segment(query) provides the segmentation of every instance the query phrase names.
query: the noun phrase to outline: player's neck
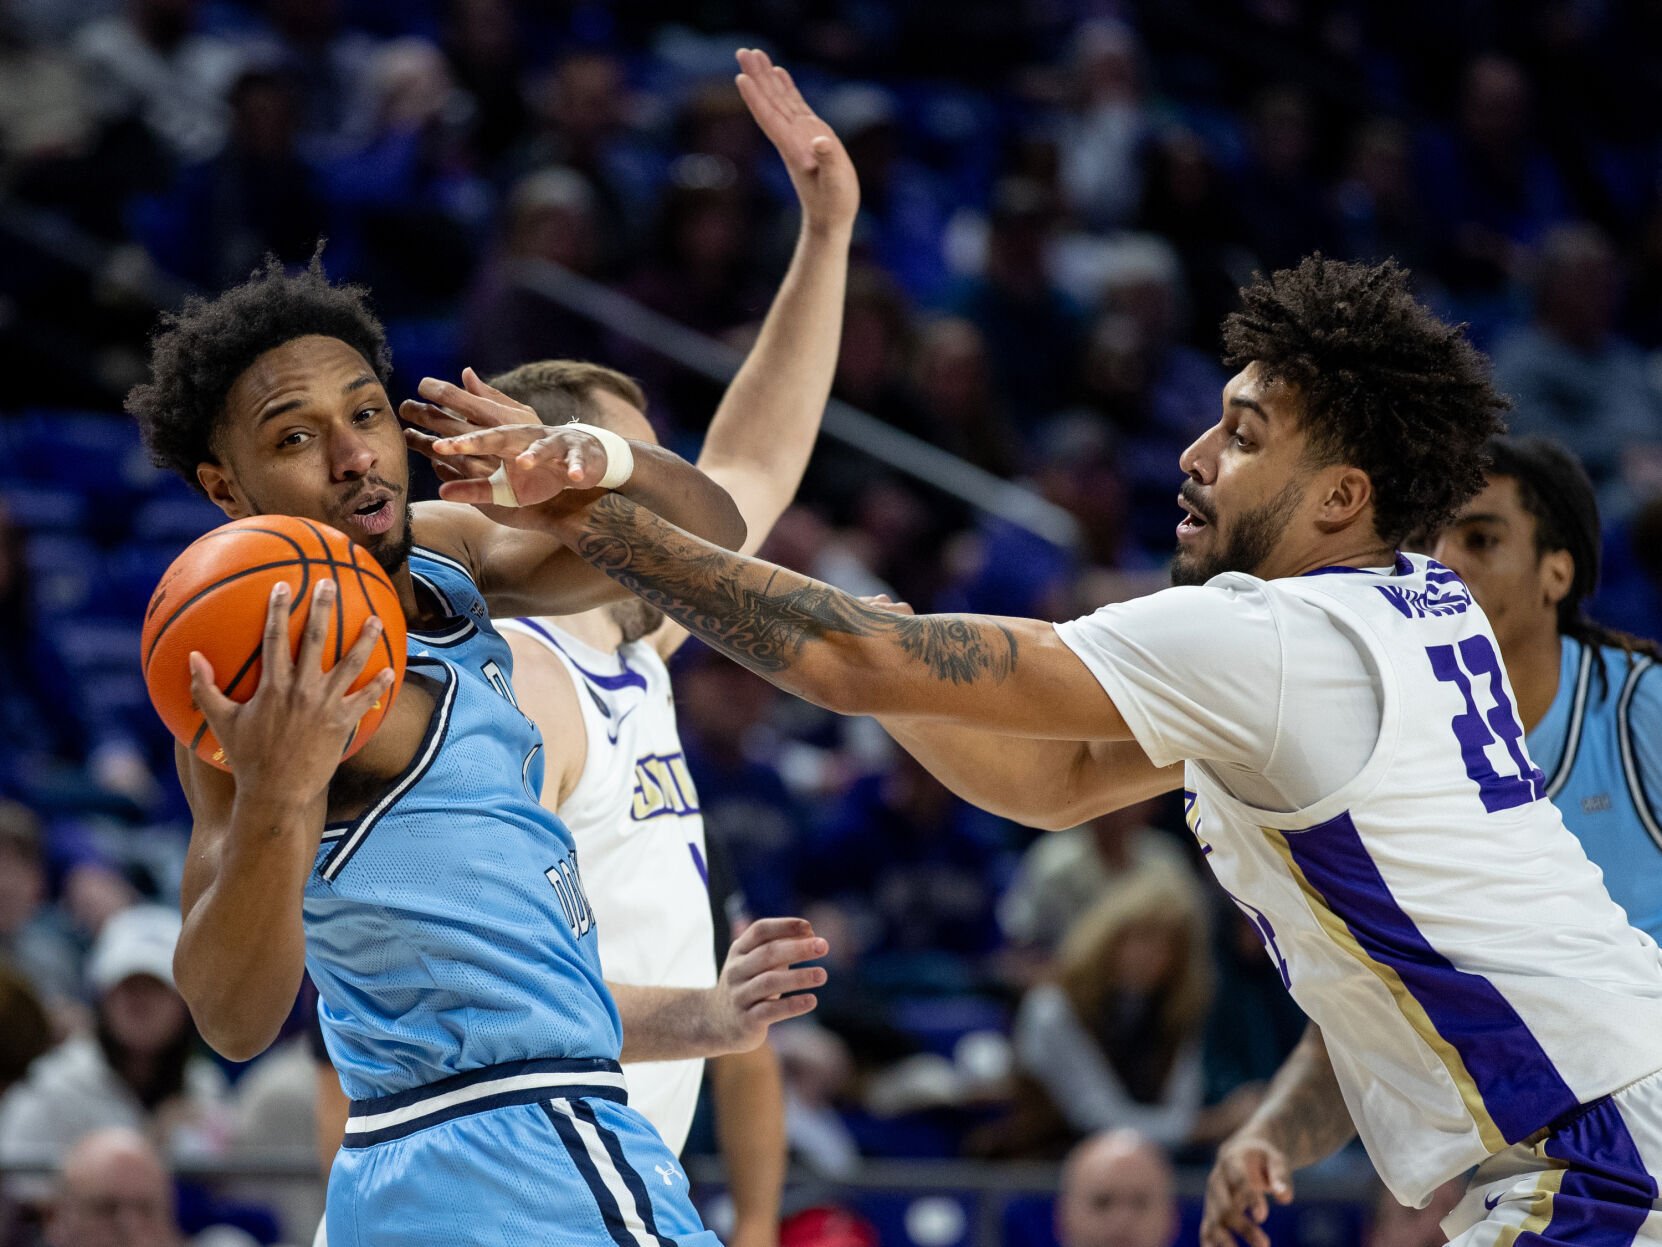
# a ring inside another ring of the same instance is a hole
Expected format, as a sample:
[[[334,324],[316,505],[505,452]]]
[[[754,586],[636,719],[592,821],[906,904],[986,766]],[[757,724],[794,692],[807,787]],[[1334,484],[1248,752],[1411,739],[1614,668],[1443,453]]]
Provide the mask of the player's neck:
[[[573,616],[558,618],[557,623],[560,628],[576,639],[604,653],[614,653],[623,645],[623,631],[608,608],[601,607]]]
[[[1562,639],[1555,629],[1542,631],[1502,647],[1502,658],[1518,704],[1518,715],[1526,733],[1534,730],[1549,710],[1558,692],[1562,655]]]
[[[1367,568],[1388,568],[1395,565],[1397,552],[1393,547],[1381,544],[1375,539],[1371,538],[1366,540],[1322,543],[1304,551],[1294,554],[1286,560],[1286,569],[1262,578],[1296,577],[1318,569],[1334,567]]]

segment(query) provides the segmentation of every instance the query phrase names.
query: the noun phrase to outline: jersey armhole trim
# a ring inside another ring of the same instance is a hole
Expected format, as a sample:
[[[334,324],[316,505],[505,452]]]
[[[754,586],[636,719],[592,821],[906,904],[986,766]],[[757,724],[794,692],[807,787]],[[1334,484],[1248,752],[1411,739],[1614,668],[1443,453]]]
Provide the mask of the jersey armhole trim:
[[[1555,799],[1567,782],[1572,772],[1582,739],[1594,658],[1592,646],[1583,644],[1578,669],[1574,697],[1570,711],[1568,733],[1558,766],[1547,784],[1545,795],[1549,800]]]
[[[319,876],[332,883],[358,850],[379,821],[429,770],[439,753],[445,738],[460,682],[460,675],[441,660],[433,660],[447,672],[448,683],[443,697],[429,724],[426,734],[410,766],[368,810],[343,828],[333,848],[318,869]]]
[[[1642,676],[1656,664],[1646,656],[1635,656],[1624,684],[1617,707],[1617,727],[1621,762],[1630,797],[1641,824],[1658,848],[1662,850],[1662,824],[1649,805],[1633,744],[1630,717],[1631,704]]]

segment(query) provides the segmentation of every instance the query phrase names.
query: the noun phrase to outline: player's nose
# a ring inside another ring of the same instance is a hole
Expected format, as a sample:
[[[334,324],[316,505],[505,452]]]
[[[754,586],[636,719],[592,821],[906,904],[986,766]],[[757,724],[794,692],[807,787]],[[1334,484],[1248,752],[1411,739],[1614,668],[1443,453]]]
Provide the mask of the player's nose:
[[[351,429],[338,432],[331,442],[331,464],[335,479],[353,479],[367,474],[375,465],[377,458],[373,445],[361,434]]]
[[[1214,425],[1189,445],[1181,454],[1179,460],[1180,469],[1188,476],[1203,484],[1211,482],[1216,458],[1215,451],[1217,440],[1221,433],[1221,426]]]

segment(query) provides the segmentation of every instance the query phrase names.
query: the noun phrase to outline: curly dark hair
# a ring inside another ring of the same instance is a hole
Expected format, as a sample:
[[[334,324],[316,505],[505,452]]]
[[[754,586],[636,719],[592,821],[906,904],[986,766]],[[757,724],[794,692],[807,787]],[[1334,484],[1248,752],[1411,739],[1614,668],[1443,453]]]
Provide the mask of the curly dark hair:
[[[322,266],[320,245],[307,268],[291,273],[272,255],[245,282],[209,299],[190,297],[178,313],[165,313],[151,343],[150,380],[133,387],[126,396],[126,409],[138,422],[156,465],[171,469],[200,490],[195,469],[200,462],[217,460],[214,441],[230,387],[259,355],[296,338],[315,334],[339,339],[358,351],[384,385],[391,375],[391,359],[383,327],[370,310],[367,291],[357,286],[331,284]]]
[[[1349,463],[1367,472],[1372,482],[1376,531],[1382,540],[1397,545],[1412,532],[1439,527],[1484,486],[1484,442],[1504,429],[1502,414],[1511,404],[1492,386],[1485,358],[1466,339],[1463,325],[1447,325],[1411,295],[1407,273],[1393,261],[1370,265],[1333,261],[1316,253],[1292,269],[1261,276],[1241,291],[1243,307],[1223,321],[1224,363],[1235,369],[1256,362],[1263,380],[1289,384],[1297,393],[1314,463]]]

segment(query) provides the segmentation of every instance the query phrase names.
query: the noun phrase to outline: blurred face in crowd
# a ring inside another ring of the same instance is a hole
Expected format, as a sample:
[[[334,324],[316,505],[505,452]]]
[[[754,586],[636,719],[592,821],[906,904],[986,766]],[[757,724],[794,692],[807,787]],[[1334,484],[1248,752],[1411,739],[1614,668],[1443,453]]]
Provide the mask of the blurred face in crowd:
[[[1129,1132],[1119,1131],[1092,1137],[1077,1147],[1067,1162],[1057,1203],[1056,1230],[1061,1247],[1171,1247],[1179,1227],[1170,1166],[1155,1146]]]
[[[0,835],[0,935],[11,935],[22,929],[35,914],[45,897],[45,878],[38,855],[13,839]]]
[[[99,1000],[99,1013],[112,1038],[129,1051],[146,1055],[160,1053],[176,1042],[186,1026],[188,1017],[185,1004],[175,989],[148,974],[133,974],[114,984]]]
[[[1573,557],[1565,550],[1538,552],[1536,521],[1523,504],[1516,479],[1504,476],[1491,476],[1483,490],[1463,508],[1437,541],[1432,555],[1461,576],[1488,617],[1504,654],[1526,640],[1557,633],[1557,605],[1572,586],[1574,570]]]
[[[408,498],[408,459],[395,409],[373,370],[356,350],[337,338],[309,334],[262,353],[231,385],[214,443],[219,462],[198,465],[198,478],[211,500],[232,519],[261,514],[286,514],[330,524],[367,549],[390,572],[406,563],[412,538]]]
[[[1251,364],[1225,385],[1222,417],[1180,456],[1180,466],[1189,475],[1180,488],[1179,504],[1186,513],[1177,530],[1178,547],[1171,573],[1174,585],[1197,585],[1228,571],[1248,572],[1267,579],[1294,570],[1301,554],[1288,537],[1305,542],[1311,535],[1298,520],[1309,499],[1331,486],[1332,468],[1313,469],[1308,462],[1309,439],[1299,415],[1296,394],[1284,385],[1263,383]]]
[[[180,1241],[171,1180],[149,1144],[131,1131],[108,1130],[84,1138],[72,1150],[63,1163],[60,1191],[48,1217],[45,1237],[49,1247],[177,1247]]]

